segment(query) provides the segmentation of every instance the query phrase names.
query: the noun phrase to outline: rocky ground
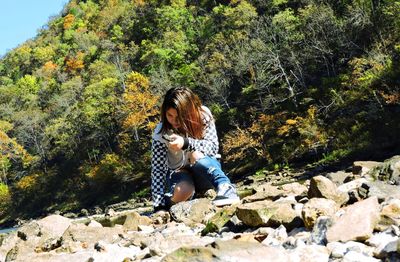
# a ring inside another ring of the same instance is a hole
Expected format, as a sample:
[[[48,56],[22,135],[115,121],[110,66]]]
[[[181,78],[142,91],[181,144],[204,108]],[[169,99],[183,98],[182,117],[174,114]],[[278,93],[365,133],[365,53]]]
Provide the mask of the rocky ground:
[[[150,213],[151,207],[144,203],[140,204],[136,209],[116,212],[130,203],[125,203],[109,208],[105,214],[91,215],[87,212],[84,218],[75,218],[74,214],[67,214],[67,217],[56,214],[26,223],[13,232],[0,237],[0,261],[202,261],[381,261],[400,261],[400,156],[396,156],[384,162],[355,162],[350,172],[343,171],[318,175],[306,180],[277,186],[269,175],[250,178],[238,184],[238,188],[243,195],[241,204],[222,208],[213,207],[210,199],[201,198],[175,205],[169,212]]]

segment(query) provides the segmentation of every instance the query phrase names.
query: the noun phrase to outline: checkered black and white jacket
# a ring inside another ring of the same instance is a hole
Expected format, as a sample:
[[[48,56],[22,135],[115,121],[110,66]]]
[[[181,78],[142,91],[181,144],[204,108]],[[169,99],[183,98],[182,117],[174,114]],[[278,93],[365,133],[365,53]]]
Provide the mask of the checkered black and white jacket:
[[[151,172],[151,186],[153,206],[156,207],[164,205],[164,193],[167,193],[165,188],[166,180],[166,176],[173,171],[168,164],[168,149],[167,142],[162,137],[161,131],[162,123],[160,122],[155,128],[152,139],[152,149]],[[203,138],[201,139],[195,139],[188,136],[188,148],[182,153],[185,154],[188,152],[199,151],[206,155],[211,156],[217,155],[219,146],[214,120],[210,111],[206,106],[202,106],[203,111],[203,117],[202,117],[204,125]]]

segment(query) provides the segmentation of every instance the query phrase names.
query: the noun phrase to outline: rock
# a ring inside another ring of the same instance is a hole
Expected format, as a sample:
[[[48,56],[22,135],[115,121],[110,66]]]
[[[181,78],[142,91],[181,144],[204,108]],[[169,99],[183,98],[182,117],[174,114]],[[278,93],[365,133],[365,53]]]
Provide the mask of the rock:
[[[138,227],[141,226],[146,226],[152,224],[152,220],[149,217],[145,216],[141,216],[139,213],[135,212],[131,212],[127,214],[126,213],[126,217],[123,227],[128,230],[138,231]]]
[[[312,244],[314,245],[308,245],[300,246],[295,249],[289,253],[290,261],[319,262],[328,262],[330,254],[328,249],[324,246],[318,245]]]
[[[351,251],[347,252],[341,261],[344,262],[355,262],[359,261],[366,262],[380,262],[381,260],[373,258],[373,257],[366,256],[365,254],[354,251]]]
[[[368,171],[368,176],[381,180],[393,185],[400,185],[400,156],[395,156],[385,161],[379,165]]]
[[[325,198],[330,199],[334,201],[340,206],[346,203],[349,199],[349,198],[348,194],[343,192],[339,191],[334,183],[327,178],[323,176],[314,176],[310,181],[310,185],[308,193],[308,197],[311,198],[315,197],[318,198]]]
[[[47,234],[52,236],[56,236],[57,237],[62,235],[66,230],[72,224],[70,219],[64,217],[59,215],[51,215],[42,219],[37,222],[39,224],[41,233],[43,235]]]
[[[286,228],[282,225],[269,234],[267,236],[261,243],[264,245],[269,246],[279,246],[281,245],[287,240],[288,236]]]
[[[345,181],[347,177],[349,177],[352,173],[347,172],[343,171],[339,171],[335,172],[326,174],[326,178],[327,178],[333,182],[337,186],[344,184],[344,180]]]
[[[395,198],[400,199],[400,193],[399,186],[394,185],[390,185],[382,181],[369,181],[368,183],[364,183],[369,187],[368,193],[368,197],[376,196],[378,198],[379,202],[382,202],[390,198]]]
[[[284,191],[279,189],[276,187],[269,184],[264,184],[260,186],[259,186],[254,189],[255,193],[255,194],[246,197],[242,199],[243,204],[244,203],[248,203],[265,200],[275,200],[284,195]]]
[[[224,226],[228,223],[235,213],[236,211],[236,206],[226,206],[221,209],[211,218],[207,221],[206,226],[202,232],[202,236],[212,232],[219,232],[222,228]]]
[[[340,241],[344,242],[352,240],[362,241],[367,239],[371,237],[375,226],[379,219],[379,210],[380,208],[376,197],[372,197],[367,199],[349,206],[343,209],[344,214],[339,217],[334,217],[333,224],[330,228],[328,228],[326,236],[327,236],[327,242]]]
[[[95,220],[91,220],[87,226],[90,227],[96,227],[100,228],[103,227],[100,223]]]
[[[171,221],[171,217],[169,212],[162,210],[161,210],[152,214],[150,217],[152,219],[153,223],[154,224],[158,225],[163,224],[165,224]]]
[[[154,231],[154,227],[151,225],[138,225],[138,231],[146,233],[152,233]]]
[[[302,222],[301,218],[297,214],[290,203],[283,202],[273,202],[267,200],[239,205],[236,212],[237,217],[245,224],[249,226],[269,226],[276,227],[282,224],[290,230],[297,226],[301,226]]]
[[[251,242],[247,242],[235,240],[221,241],[218,240],[213,243],[207,246],[213,248],[213,250],[215,257],[213,261],[246,261],[250,262],[257,261],[289,261],[289,257],[287,253],[283,248],[271,247],[266,246],[258,243]]]
[[[381,164],[380,162],[370,161],[355,161],[353,164],[353,171],[352,169],[353,174],[356,174],[361,176],[365,176],[368,172]]]
[[[159,256],[163,256],[172,252],[175,250],[184,246],[204,246],[213,242],[214,240],[213,238],[201,237],[190,234],[180,234],[178,235],[174,234],[170,234],[165,237],[160,233],[158,232],[142,240],[142,248],[148,247],[152,256],[156,255]]]
[[[364,178],[359,178],[352,181],[342,184],[336,188],[340,191],[346,193],[350,192],[352,190],[356,190],[361,187],[364,183],[368,183],[368,180]]]
[[[387,202],[382,204],[383,206],[380,214],[380,218],[377,229],[380,231],[383,231],[391,226],[400,226],[400,199],[391,199]]]
[[[320,198],[313,198],[305,204],[304,205],[302,211],[302,218],[304,222],[305,227],[309,229],[312,229],[315,223],[319,216],[326,216],[330,217],[334,215],[338,210],[339,208],[338,204],[334,201],[330,199]]]
[[[97,251],[93,253],[92,257],[93,261],[127,261],[124,259],[134,258],[141,251],[140,247],[133,247],[135,246],[127,247],[123,247],[117,244],[112,244],[101,242],[100,242],[93,248]]]
[[[379,233],[375,234],[365,242],[370,246],[371,246],[375,247],[374,252],[374,256],[378,258],[384,258],[391,252],[396,252],[397,250],[397,242],[399,241],[399,237],[394,235],[390,233],[382,232],[384,233]]]
[[[63,217],[71,219],[79,217],[77,216],[79,215],[73,212],[68,212],[66,213],[65,213],[62,215]]]
[[[327,242],[326,233],[328,229],[332,224],[332,218],[330,217],[324,216],[320,216],[316,221],[313,228],[312,232],[310,236],[311,243],[314,243],[320,245],[326,245]]]
[[[283,191],[285,196],[294,196],[296,200],[297,199],[300,199],[307,196],[307,194],[308,188],[304,185],[301,184],[297,182],[292,183],[286,184],[285,184],[277,188]]]
[[[36,222],[38,221],[33,221],[27,224],[26,224],[17,230],[17,236],[24,241],[28,241],[27,240],[35,237],[39,237],[41,234],[41,230],[40,225]]]
[[[205,221],[209,218],[215,214],[215,209],[210,199],[202,198],[200,199],[195,199],[190,201],[186,201],[178,203],[172,206],[170,210],[170,213],[173,219],[178,222],[182,222],[186,224],[191,225]]]
[[[208,247],[182,247],[165,256],[162,260],[164,262],[187,262],[189,257],[192,261],[218,261],[215,254],[213,249]]]
[[[77,242],[81,243],[83,247],[88,246],[93,247],[98,241],[102,241],[108,243],[112,243],[120,239],[119,235],[123,234],[123,229],[114,227],[89,227],[82,224],[73,224],[65,231],[62,237],[62,241],[61,246],[63,250],[68,250],[75,245],[74,242]]]

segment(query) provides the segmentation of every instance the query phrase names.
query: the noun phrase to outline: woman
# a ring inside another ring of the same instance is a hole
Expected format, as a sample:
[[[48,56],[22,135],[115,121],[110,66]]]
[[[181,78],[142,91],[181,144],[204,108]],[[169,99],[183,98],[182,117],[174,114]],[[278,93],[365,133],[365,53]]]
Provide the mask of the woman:
[[[196,191],[204,191],[208,189],[210,184],[217,190],[217,196],[212,202],[217,206],[227,205],[239,202],[235,188],[222,170],[219,162],[216,158],[218,151],[218,140],[213,117],[209,109],[202,105],[197,95],[187,88],[171,88],[165,95],[161,110],[161,121],[155,129],[153,134],[152,149],[151,176],[152,180],[151,187],[153,204],[155,211],[168,208],[175,203],[191,199]]]

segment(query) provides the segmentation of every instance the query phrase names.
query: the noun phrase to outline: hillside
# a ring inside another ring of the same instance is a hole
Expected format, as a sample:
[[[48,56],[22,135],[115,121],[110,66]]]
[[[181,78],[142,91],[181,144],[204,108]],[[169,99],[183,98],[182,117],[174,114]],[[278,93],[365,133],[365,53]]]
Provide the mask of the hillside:
[[[174,86],[187,86],[199,94],[216,118],[224,164],[227,171],[235,177],[276,169],[323,166],[351,159],[369,159],[399,152],[400,110],[400,1],[262,0],[203,1],[111,0],[71,0],[60,15],[51,19],[35,38],[8,52],[0,61],[0,222],[18,217],[27,218],[59,210],[63,212],[143,196],[148,193],[150,157],[149,151],[151,131],[158,120],[158,106],[165,91]]]

